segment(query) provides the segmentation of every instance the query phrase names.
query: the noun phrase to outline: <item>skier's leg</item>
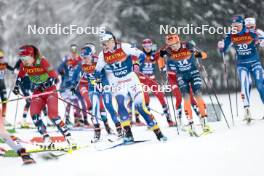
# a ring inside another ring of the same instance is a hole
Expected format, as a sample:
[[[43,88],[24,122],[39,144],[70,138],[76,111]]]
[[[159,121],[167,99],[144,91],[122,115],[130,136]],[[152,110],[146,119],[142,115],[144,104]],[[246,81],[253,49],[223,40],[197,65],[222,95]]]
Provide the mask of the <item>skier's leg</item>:
[[[182,95],[184,99],[184,109],[186,117],[189,121],[189,123],[192,123],[192,113],[190,97],[190,90],[189,81],[183,78],[183,76],[179,75],[178,76],[178,84]]]
[[[247,65],[238,65],[237,70],[241,86],[241,95],[243,103],[244,109],[244,119],[242,120],[246,120],[249,121],[251,119],[250,106],[250,93],[252,81],[251,78],[250,71]]]
[[[92,118],[92,122],[94,126],[94,139],[96,143],[100,138],[101,136],[101,130],[99,120],[100,116],[101,118],[100,109],[100,102],[99,93],[97,92],[91,91],[89,94],[90,99],[92,104],[92,113],[93,117]]]
[[[177,78],[175,73],[171,72],[169,72],[168,75],[168,81],[172,88],[172,92],[176,99],[176,111],[177,115],[176,113],[177,119],[178,117],[180,121],[180,125],[182,123],[182,119],[181,121],[182,115],[182,109],[181,105],[182,101],[182,97],[178,84]]]
[[[25,148],[19,143],[14,142],[11,137],[10,135],[5,128],[4,124],[4,120],[2,116],[2,112],[0,107],[0,138],[4,139],[5,143],[10,146],[11,149],[17,152],[17,153],[22,159],[24,163],[24,164],[28,164],[35,163],[34,159],[32,159],[28,153],[27,153]]]
[[[192,87],[190,90],[190,99],[192,107],[195,112],[195,114],[198,116],[196,117],[200,117],[200,113],[196,99],[194,97]],[[205,109],[206,107],[206,105],[204,104]]]
[[[123,93],[124,94],[117,94],[115,98],[116,98],[117,103],[118,107],[118,113],[120,117],[122,128],[123,126],[124,132],[124,142],[127,143],[133,142],[134,140],[130,125],[129,113],[128,112],[125,105],[125,96],[127,96]]]
[[[70,113],[71,105],[70,103],[66,103],[65,112],[64,119],[65,117],[65,123],[68,125],[72,125],[71,121],[70,120]],[[63,99],[67,102],[70,102],[69,96],[70,98],[70,96],[68,91],[62,91],[64,92],[60,92],[62,93],[60,94]]]
[[[104,107],[106,108],[110,115],[113,122],[114,122],[116,129],[117,132],[119,137],[123,136],[122,135],[122,129],[121,124],[118,118],[118,115],[113,106],[112,101],[112,94],[109,92],[105,92],[101,95],[103,96]]]
[[[58,94],[55,92],[46,96],[45,97],[45,103],[47,104],[48,110],[48,116],[49,118],[57,128],[60,132],[66,139],[67,140],[69,140],[71,135],[67,127],[64,122],[63,122],[58,114]],[[69,143],[71,142],[69,141],[68,141]]]
[[[135,108],[140,114],[143,117],[147,124],[150,128],[156,135],[159,141],[160,140],[167,140],[167,139],[162,133],[154,117],[147,108],[145,102],[144,97],[140,83],[139,79],[138,79],[137,75],[132,73],[131,75],[130,75],[132,79],[131,80],[127,85],[128,85],[129,94],[134,102],[135,104]]]
[[[81,94],[79,90],[79,88],[76,92],[76,94],[81,104],[82,110],[81,110],[83,117],[83,122],[87,121],[87,110],[84,99]]]
[[[78,127],[82,125],[81,120],[82,119],[81,116],[81,112],[78,99],[76,95],[71,95],[71,98],[70,99],[74,106],[73,108],[74,112],[74,123],[75,125],[73,126]]]
[[[0,93],[2,104],[2,116],[5,120],[6,115],[7,103],[7,94],[5,85],[1,88]]]
[[[168,112],[169,111],[168,106],[165,99],[165,95],[163,91],[159,88],[160,85],[155,81],[149,78],[147,78],[147,83],[148,85],[151,89],[153,93],[158,99],[161,104],[163,109],[163,113],[165,114],[167,122],[168,122],[169,126],[174,126],[175,124],[172,120]]]
[[[27,122],[27,115],[29,110],[30,104],[31,99],[29,98],[28,98],[24,101],[26,101],[26,103],[24,107],[23,115],[23,119],[21,124],[21,128],[29,128],[29,124]],[[31,94],[29,92],[31,91],[28,89],[23,88],[25,87],[21,87],[21,89],[23,96],[27,97],[28,96]]]
[[[40,117],[41,109],[42,111],[43,106],[45,106],[45,102],[42,97],[33,97],[31,101],[30,112],[32,119],[33,122],[37,128],[38,132],[43,136],[44,139],[45,135],[49,135],[47,133],[46,127],[44,123]]]
[[[88,86],[86,85],[81,84],[80,87],[80,93],[83,98],[85,102],[86,108],[87,111],[91,112],[92,107],[90,99],[88,93]],[[88,121],[88,119],[87,119],[85,120],[84,121],[84,125],[88,126],[90,125]]]

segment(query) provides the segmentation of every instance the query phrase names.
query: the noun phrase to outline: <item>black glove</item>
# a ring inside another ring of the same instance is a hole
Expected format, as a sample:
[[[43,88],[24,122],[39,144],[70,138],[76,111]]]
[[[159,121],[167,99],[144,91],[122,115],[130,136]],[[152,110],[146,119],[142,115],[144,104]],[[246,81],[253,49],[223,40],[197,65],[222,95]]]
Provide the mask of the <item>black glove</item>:
[[[13,92],[16,96],[17,95],[20,93],[19,88],[18,86],[15,86],[13,90]]]
[[[13,92],[16,96],[17,95],[20,93],[19,88],[20,84],[21,86],[22,81],[20,77],[18,77],[16,81],[15,86],[13,90]]]
[[[73,85],[70,89],[73,95],[77,94],[76,93],[76,85]]]
[[[41,84],[44,84],[40,87],[46,88],[50,88],[49,87],[53,86],[53,85],[58,83],[58,79],[56,78],[50,77],[52,78],[47,78],[49,79],[45,82]]]
[[[48,80],[42,83],[38,84],[35,85],[33,89],[36,90],[43,92],[46,91],[44,90],[52,86],[58,82],[58,79],[56,78],[48,78]]]

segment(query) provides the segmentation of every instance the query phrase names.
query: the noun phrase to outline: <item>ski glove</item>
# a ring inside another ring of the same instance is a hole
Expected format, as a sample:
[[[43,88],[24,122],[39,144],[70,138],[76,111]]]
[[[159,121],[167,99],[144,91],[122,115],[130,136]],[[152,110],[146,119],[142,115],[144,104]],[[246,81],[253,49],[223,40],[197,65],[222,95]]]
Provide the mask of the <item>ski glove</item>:
[[[38,84],[35,86],[34,85],[34,89],[36,89],[42,92],[46,89],[58,83],[58,80],[59,79],[55,78],[50,77],[52,78],[48,78],[48,80],[42,83]]]
[[[19,86],[21,85],[22,81],[20,77],[18,77],[16,81],[14,89],[13,88],[13,92],[16,96],[17,95],[20,93],[19,90]]]
[[[76,88],[77,84],[76,86],[75,84],[71,86],[70,89],[72,93],[72,95],[75,95],[76,93],[77,86]]]
[[[15,86],[13,90],[13,92],[16,96],[17,95],[20,93],[19,88],[18,86]]]

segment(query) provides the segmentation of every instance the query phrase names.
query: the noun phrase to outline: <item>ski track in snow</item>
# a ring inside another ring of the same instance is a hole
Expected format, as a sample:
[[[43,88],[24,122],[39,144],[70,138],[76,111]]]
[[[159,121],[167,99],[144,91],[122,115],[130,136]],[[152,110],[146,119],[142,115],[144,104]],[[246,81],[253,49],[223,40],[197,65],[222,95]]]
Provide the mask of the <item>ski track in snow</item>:
[[[19,176],[23,175],[30,176],[50,176],[54,175],[73,176],[105,176],[133,175],[170,176],[181,175],[190,176],[196,175],[209,176],[227,176],[231,175],[248,176],[252,175],[257,176],[263,175],[263,168],[264,144],[263,140],[264,128],[264,121],[255,121],[249,126],[242,122],[243,114],[242,103],[238,94],[238,101],[239,117],[236,116],[235,99],[235,94],[232,94],[233,110],[235,121],[235,127],[233,127],[230,113],[228,95],[218,95],[219,99],[223,106],[224,111],[232,128],[228,130],[224,121],[223,116],[221,122],[210,123],[215,133],[200,138],[190,137],[184,132],[180,131],[179,137],[175,128],[168,128],[166,122],[165,118],[159,117],[154,112],[163,132],[168,138],[167,143],[158,142],[152,132],[143,127],[133,127],[134,136],[136,140],[147,139],[151,141],[128,146],[124,146],[102,151],[97,151],[94,145],[84,149],[79,150],[61,157],[57,160],[51,161],[45,161],[34,154],[33,157],[37,160],[37,164],[29,166],[21,166],[22,162],[20,158],[0,158],[1,176]],[[256,90],[253,90],[251,96],[252,106],[251,110],[253,118],[261,118],[264,114],[263,106]],[[87,132],[83,131],[75,131],[71,133],[78,144],[88,144],[93,135],[92,131]],[[16,135],[24,139],[30,139],[32,135],[37,136],[36,130],[19,130]],[[7,120],[13,123],[16,104],[16,102],[12,102],[8,104]],[[161,106],[156,99],[152,99],[150,106],[156,110],[162,112]],[[18,112],[17,122],[21,121],[23,109],[24,101],[20,101]],[[60,115],[64,116],[64,105],[60,101]],[[209,99],[206,95],[205,102],[210,103]],[[97,144],[97,149],[105,143]],[[102,139],[106,136],[104,129]],[[52,134],[56,132],[51,128]],[[114,130],[114,124],[111,125]]]

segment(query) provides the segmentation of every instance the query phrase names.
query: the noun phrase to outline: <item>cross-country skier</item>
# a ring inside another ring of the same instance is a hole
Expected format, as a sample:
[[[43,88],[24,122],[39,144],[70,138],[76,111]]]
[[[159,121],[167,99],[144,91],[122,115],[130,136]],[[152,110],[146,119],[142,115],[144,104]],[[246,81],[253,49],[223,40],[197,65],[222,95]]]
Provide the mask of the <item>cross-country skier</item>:
[[[133,64],[131,56],[139,57],[142,52],[136,48],[132,47],[130,44],[117,42],[115,36],[111,32],[107,31],[103,33],[101,33],[99,37],[103,47],[103,51],[100,52],[98,62],[96,66],[96,76],[100,75],[103,68],[112,70],[112,74],[108,80],[110,81],[110,85],[113,85],[116,90],[114,92],[117,101],[118,107],[118,113],[121,119],[121,123],[124,129],[124,143],[130,143],[134,141],[133,135],[131,129],[130,123],[129,114],[126,107],[126,99],[131,98],[134,102],[135,108],[140,114],[144,118],[151,130],[153,130],[159,140],[167,140],[167,138],[163,135],[152,114],[148,110],[145,104],[143,92],[140,83],[139,79],[133,70]]]
[[[24,76],[26,77],[21,78],[21,82],[20,87],[19,87],[21,91],[23,96],[28,97],[31,95],[31,83],[28,75]],[[24,107],[23,116],[21,124],[21,128],[30,128],[29,123],[27,121],[27,115],[29,110],[30,104],[30,98],[27,98],[25,99],[26,103]],[[17,73],[19,72],[20,64],[21,66],[22,61],[19,59],[16,63],[14,67],[14,72]],[[46,106],[44,106],[43,111],[44,116],[47,117],[47,110]]]
[[[166,47],[160,50],[161,60],[163,57],[167,65],[168,71],[175,72],[177,76],[177,80],[180,90],[181,94],[184,99],[184,106],[185,114],[188,120],[188,131],[191,135],[196,133],[193,123],[190,94],[192,88],[192,90],[198,107],[201,114],[200,117],[203,131],[208,131],[209,127],[206,123],[207,111],[206,113],[205,103],[202,98],[201,87],[202,83],[199,71],[197,67],[196,58],[200,57],[204,59],[207,57],[205,52],[196,51],[190,42],[180,41],[179,35],[175,34],[170,34],[165,36],[166,43]],[[168,73],[164,72],[165,76]]]
[[[158,87],[161,86],[154,80],[157,80],[155,74],[155,70],[157,63],[157,57],[155,57],[155,51],[152,50],[153,44],[152,40],[150,39],[144,39],[142,43],[142,47],[144,54],[139,55],[139,71],[141,72],[137,72],[139,78],[141,83],[148,86],[150,88],[152,88],[153,92],[152,92],[158,99],[161,104],[163,109],[163,113],[165,114],[169,126],[175,126],[175,124],[171,119],[165,97],[164,92],[160,91]],[[146,106],[149,106],[150,99],[148,91],[144,91],[144,97],[146,102]]]
[[[74,90],[77,83],[77,78],[80,74],[88,81],[86,94],[83,94],[84,97],[86,101],[91,102],[92,108],[92,115],[93,115],[92,119],[95,131],[94,142],[97,142],[100,138],[101,135],[100,120],[102,120],[105,126],[107,133],[109,134],[111,133],[111,129],[110,129],[104,108],[105,105],[105,107],[109,106],[109,104],[105,102],[103,105],[103,100],[104,93],[102,87],[97,87],[95,75],[94,76],[95,68],[97,63],[98,57],[92,54],[92,49],[89,47],[85,47],[81,49],[81,56],[83,60],[76,70],[73,76],[73,85]],[[121,129],[120,122],[118,121],[116,123],[118,133]],[[103,79],[104,75],[102,75],[100,80],[103,84],[107,84],[108,83],[103,83],[107,79]],[[108,113],[112,114],[110,113],[115,113],[115,111],[111,112]],[[110,110],[114,110],[113,108]]]
[[[261,64],[257,48],[258,44],[263,47],[264,46],[255,30],[251,30],[246,28],[244,20],[242,16],[234,16],[232,19],[232,27],[235,32],[228,34],[223,41],[218,41],[218,47],[221,53],[226,53],[231,45],[235,49],[237,61],[236,62],[237,70],[239,78],[241,85],[241,93],[244,106],[244,119],[249,123],[251,120],[250,103],[251,75],[255,81],[258,92],[264,105],[264,83],[263,68]]]
[[[5,82],[4,78],[5,76],[6,70],[14,71],[13,67],[10,66],[7,62],[5,57],[4,56],[4,51],[0,49],[0,93],[2,104],[2,116],[5,120],[6,115],[7,103],[7,94]]]
[[[39,51],[35,46],[31,45],[24,45],[19,48],[19,59],[23,62],[20,64],[20,68],[13,92],[17,95],[19,92],[19,87],[22,83],[22,78],[27,75],[28,75],[32,84],[33,95],[32,96],[30,108],[30,112],[33,122],[37,128],[38,132],[42,135],[45,145],[50,146],[52,143],[50,136],[47,131],[46,127],[43,122],[40,116],[41,111],[46,104],[48,108],[48,117],[54,124],[65,138],[68,143],[72,145],[71,133],[69,131],[67,127],[58,114],[58,96],[56,86],[58,80],[58,76],[56,72],[50,65],[47,59],[42,56]],[[42,94],[44,95],[37,95]]]
[[[78,54],[77,45],[73,43],[70,47],[70,54],[64,57],[62,62],[59,66],[57,70],[61,77],[61,80],[60,89],[63,90],[61,93],[62,98],[68,102],[72,102],[74,105],[73,110],[74,108],[74,121],[75,127],[78,127],[82,125],[81,113],[79,103],[79,99],[74,93],[73,95],[70,89],[71,89],[71,82],[73,74],[78,65],[81,61],[82,60],[80,56]],[[66,118],[66,124],[70,125],[71,124],[70,119],[70,114],[71,104],[67,102],[66,106],[66,110],[65,114]]]
[[[0,138],[4,139],[5,143],[9,145],[10,146],[12,150],[16,151],[18,155],[22,158],[24,164],[30,164],[35,163],[34,159],[32,159],[30,155],[26,152],[26,150],[22,145],[17,143],[14,141],[13,140],[11,136],[7,131],[5,128],[4,123],[4,119],[2,115],[2,109],[0,106]]]

